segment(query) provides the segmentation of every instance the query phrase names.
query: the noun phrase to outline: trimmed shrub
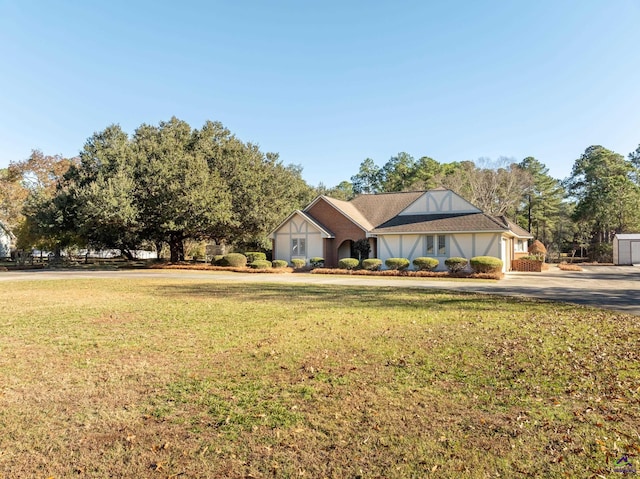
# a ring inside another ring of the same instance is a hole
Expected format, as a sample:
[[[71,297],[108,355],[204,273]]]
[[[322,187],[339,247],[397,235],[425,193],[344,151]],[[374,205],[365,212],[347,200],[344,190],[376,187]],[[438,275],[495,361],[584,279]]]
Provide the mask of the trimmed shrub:
[[[468,263],[468,261],[466,258],[456,257],[452,257],[445,260],[445,264],[447,267],[450,273],[456,273],[464,270]]]
[[[439,264],[439,260],[434,258],[426,257],[418,257],[413,260],[413,264],[417,270],[422,271],[432,271],[437,268]]]
[[[489,256],[479,256],[471,258],[470,263],[471,268],[474,273],[497,273],[502,271],[503,261],[498,258]]]
[[[262,252],[246,252],[245,255],[247,257],[247,261],[248,263],[252,263],[256,261],[261,260],[261,261],[266,260],[266,254]]]
[[[311,258],[310,259],[310,264],[313,268],[317,268],[325,266],[324,265],[324,258],[318,257],[313,257]]]
[[[338,267],[341,269],[353,270],[357,268],[359,265],[359,260],[354,258],[344,258],[339,260]]]
[[[272,263],[272,267],[275,268],[284,268],[288,266],[288,264],[286,261],[282,260],[273,260]]]
[[[547,250],[543,243],[538,240],[535,240],[528,249],[530,255],[535,256],[537,260],[544,261],[547,253]]]
[[[250,263],[249,262],[249,266],[254,269],[267,269],[272,268],[272,263],[271,261],[263,260],[256,260]]]
[[[543,260],[539,257],[535,255],[530,255],[528,256],[524,256],[517,259],[521,260],[540,261],[542,261]]]
[[[222,261],[224,257],[224,255],[215,255],[212,259],[211,264],[215,266],[222,266]]]
[[[362,260],[362,265],[363,269],[370,271],[379,271],[382,265],[382,260],[377,258],[370,258]]]
[[[242,254],[238,253],[230,253],[225,255],[220,262],[222,266],[237,267],[246,267],[247,263],[247,257]]]
[[[294,269],[298,269],[303,268],[306,266],[306,260],[297,258],[291,260],[291,264]]]
[[[389,258],[385,260],[385,264],[388,269],[402,271],[407,269],[410,265],[410,261],[406,258]]]

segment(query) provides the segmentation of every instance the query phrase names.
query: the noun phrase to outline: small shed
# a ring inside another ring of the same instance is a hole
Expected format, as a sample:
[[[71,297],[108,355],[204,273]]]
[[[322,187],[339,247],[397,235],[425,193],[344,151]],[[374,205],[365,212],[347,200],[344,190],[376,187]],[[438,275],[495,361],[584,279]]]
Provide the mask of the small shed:
[[[613,241],[613,262],[617,265],[640,265],[640,233],[633,233],[631,234],[615,234]]]

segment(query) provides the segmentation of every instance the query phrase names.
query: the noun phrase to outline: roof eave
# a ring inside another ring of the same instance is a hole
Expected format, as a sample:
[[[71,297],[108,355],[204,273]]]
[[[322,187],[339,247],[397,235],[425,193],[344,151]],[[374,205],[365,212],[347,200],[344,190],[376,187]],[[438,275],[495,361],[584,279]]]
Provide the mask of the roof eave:
[[[275,239],[275,235],[278,230],[282,228],[293,216],[297,215],[301,216],[311,223],[320,231],[323,238],[335,238],[335,235],[329,231],[321,225],[308,214],[301,210],[295,210],[273,230],[268,236],[269,239]]]
[[[416,231],[390,231],[389,232],[372,230],[371,235],[392,234],[403,234],[407,235],[414,234],[412,235],[419,234],[466,234],[489,233],[498,233],[503,234],[509,232],[506,230],[450,230],[436,231],[432,230]]]

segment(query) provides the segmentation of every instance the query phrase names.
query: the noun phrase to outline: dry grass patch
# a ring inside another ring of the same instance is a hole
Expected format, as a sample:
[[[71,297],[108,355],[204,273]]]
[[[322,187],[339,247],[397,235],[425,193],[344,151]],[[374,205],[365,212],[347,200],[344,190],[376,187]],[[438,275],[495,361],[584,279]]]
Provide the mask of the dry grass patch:
[[[0,477],[381,477],[587,477],[611,474],[615,460],[625,452],[636,464],[640,446],[639,371],[640,327],[634,317],[566,305],[429,291],[299,285],[231,284],[177,279],[95,280],[3,283],[0,302],[9,306],[0,315]]]
[[[574,264],[571,264],[563,262],[558,264],[558,268],[563,271],[583,271],[583,268],[578,265]]]
[[[290,273],[294,271],[294,269],[290,267],[278,268],[263,268],[263,269],[247,267],[240,267],[218,266],[207,263],[161,263],[159,262],[150,264],[147,268],[154,269],[193,270],[206,271],[234,272],[245,273],[256,273],[277,274]]]

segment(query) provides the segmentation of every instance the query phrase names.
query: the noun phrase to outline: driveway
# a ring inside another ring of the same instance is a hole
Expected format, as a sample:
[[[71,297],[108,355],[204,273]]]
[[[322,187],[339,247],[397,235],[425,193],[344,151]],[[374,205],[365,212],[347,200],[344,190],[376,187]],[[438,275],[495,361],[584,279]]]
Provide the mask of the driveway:
[[[405,287],[486,293],[510,296],[523,296],[584,305],[615,310],[640,316],[640,267],[604,266],[584,266],[584,271],[578,272],[561,271],[556,267],[552,266],[549,271],[541,273],[508,273],[504,279],[498,282],[468,281],[437,281],[420,278],[402,278],[297,274],[250,274],[179,270],[134,270],[110,271],[43,270],[18,272],[0,272],[0,282],[7,281],[88,278],[181,278],[205,281],[259,282],[280,283],[302,283],[344,285]]]

